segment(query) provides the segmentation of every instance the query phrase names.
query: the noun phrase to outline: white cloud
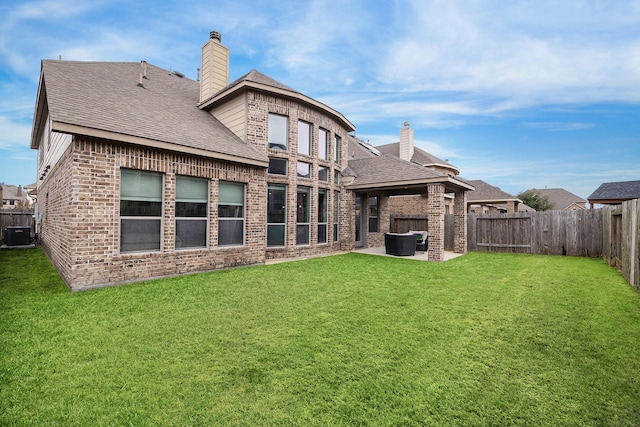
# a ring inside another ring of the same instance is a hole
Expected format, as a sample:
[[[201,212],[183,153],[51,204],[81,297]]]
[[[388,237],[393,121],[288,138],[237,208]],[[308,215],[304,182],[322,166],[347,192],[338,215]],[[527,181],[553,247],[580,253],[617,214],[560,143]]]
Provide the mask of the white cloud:
[[[0,129],[2,129],[2,133],[0,135],[0,150],[13,150],[17,149],[28,148],[30,143],[31,126],[26,124],[18,123],[13,122],[11,119],[4,116],[0,116]]]
[[[545,2],[525,3],[481,2],[429,2],[415,1],[412,8],[406,13],[406,30],[390,43],[380,67],[379,80],[387,84],[416,92],[439,92],[446,91],[463,92],[509,100],[502,106],[525,107],[541,103],[557,103],[619,101],[640,101],[640,67],[636,66],[640,56],[637,39],[640,14],[630,14],[638,7],[626,2],[616,2],[628,6],[605,8],[593,2]]]
[[[566,131],[583,130],[593,128],[595,125],[592,123],[575,122],[571,123],[559,122],[526,122],[525,126],[538,129],[554,132],[562,131]]]

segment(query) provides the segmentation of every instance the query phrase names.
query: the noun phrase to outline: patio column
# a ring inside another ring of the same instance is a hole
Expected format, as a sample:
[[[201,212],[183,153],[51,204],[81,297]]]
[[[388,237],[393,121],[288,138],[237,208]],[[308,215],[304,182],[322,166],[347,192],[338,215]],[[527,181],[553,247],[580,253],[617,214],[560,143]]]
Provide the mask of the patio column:
[[[440,262],[444,260],[444,242],[445,214],[444,201],[445,189],[443,184],[435,183],[427,185],[428,196],[427,203],[428,229],[428,260],[433,261]]]
[[[465,191],[455,192],[454,207],[454,252],[463,254],[467,252],[467,213],[466,211],[467,195]]]

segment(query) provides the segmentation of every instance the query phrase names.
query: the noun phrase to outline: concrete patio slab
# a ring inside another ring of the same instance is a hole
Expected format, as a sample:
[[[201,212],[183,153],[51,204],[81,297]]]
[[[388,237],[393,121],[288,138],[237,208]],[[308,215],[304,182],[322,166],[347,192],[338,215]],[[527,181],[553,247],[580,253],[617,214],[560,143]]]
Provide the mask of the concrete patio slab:
[[[386,254],[384,247],[373,247],[375,248],[356,249],[351,252],[370,254],[373,255],[385,256],[397,258],[410,259],[422,261],[428,261],[427,252],[423,251],[416,251],[415,256],[397,256]],[[461,254],[448,251],[445,251],[444,256],[444,262],[458,257],[465,254]]]

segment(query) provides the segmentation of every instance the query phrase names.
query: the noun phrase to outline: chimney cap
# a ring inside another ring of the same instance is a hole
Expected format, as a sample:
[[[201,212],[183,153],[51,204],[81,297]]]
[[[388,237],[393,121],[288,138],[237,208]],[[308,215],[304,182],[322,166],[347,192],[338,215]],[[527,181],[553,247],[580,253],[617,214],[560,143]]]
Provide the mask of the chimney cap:
[[[410,124],[409,121],[405,121],[404,123],[404,127],[407,128],[409,128]]]
[[[210,39],[213,39],[219,41],[217,42],[221,42],[221,34],[217,31],[211,31],[210,34]]]

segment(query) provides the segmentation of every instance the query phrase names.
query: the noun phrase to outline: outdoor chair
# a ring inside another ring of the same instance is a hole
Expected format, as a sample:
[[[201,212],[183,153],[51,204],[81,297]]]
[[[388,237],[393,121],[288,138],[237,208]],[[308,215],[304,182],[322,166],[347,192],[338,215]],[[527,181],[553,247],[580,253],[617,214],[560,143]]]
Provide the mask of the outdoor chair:
[[[397,256],[414,256],[416,249],[416,237],[410,233],[401,234],[393,233],[385,233],[385,248],[386,254]]]

